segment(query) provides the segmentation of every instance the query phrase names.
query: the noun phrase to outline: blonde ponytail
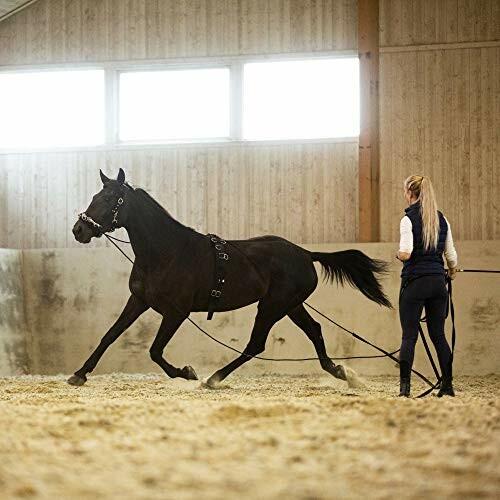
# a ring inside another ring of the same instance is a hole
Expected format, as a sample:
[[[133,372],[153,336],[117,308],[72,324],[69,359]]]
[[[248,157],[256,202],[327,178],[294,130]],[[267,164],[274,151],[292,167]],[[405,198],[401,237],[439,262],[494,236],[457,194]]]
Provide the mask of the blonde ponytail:
[[[425,251],[428,251],[437,248],[439,235],[439,218],[437,210],[437,205],[433,188],[430,179],[425,176],[419,176],[413,175],[406,179],[404,184],[406,189],[411,191],[420,202],[420,212],[422,219],[422,232],[423,244]]]

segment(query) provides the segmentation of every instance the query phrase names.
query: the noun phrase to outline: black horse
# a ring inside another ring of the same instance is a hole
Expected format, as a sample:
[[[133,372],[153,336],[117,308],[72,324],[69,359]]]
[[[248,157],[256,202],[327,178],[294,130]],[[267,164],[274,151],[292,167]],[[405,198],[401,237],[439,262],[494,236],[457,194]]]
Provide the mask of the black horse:
[[[169,364],[163,357],[164,348],[192,311],[207,311],[216,268],[213,245],[209,238],[179,223],[157,202],[143,190],[126,183],[124,171],[120,168],[117,180],[111,180],[100,172],[103,189],[94,196],[86,212],[81,214],[73,229],[74,237],[81,243],[88,243],[94,238],[121,226],[127,230],[135,257],[129,283],[131,295],[122,313],[84,364],[68,381],[71,385],[83,385],[105,351],[142,313],[151,308],[163,316],[160,328],[150,349],[151,358],[172,378],[198,379],[193,367],[186,366],[181,369]],[[320,261],[327,279],[342,284],[346,282],[358,289],[369,299],[383,306],[392,307],[375,275],[386,272],[386,263],[371,259],[360,251],[352,250],[330,253],[310,252],[282,238],[274,236],[265,236],[244,240],[227,241],[227,250],[232,257],[226,262],[224,292],[217,302],[216,311],[230,311],[258,301],[258,310],[250,339],[243,354],[213,374],[206,383],[213,386],[251,358],[264,351],[267,337],[273,325],[287,315],[311,340],[321,361],[322,368],[337,378],[346,379],[345,371],[341,365],[335,365],[327,356],[320,326],[305,309],[303,303],[316,288],[318,279],[313,262]]]

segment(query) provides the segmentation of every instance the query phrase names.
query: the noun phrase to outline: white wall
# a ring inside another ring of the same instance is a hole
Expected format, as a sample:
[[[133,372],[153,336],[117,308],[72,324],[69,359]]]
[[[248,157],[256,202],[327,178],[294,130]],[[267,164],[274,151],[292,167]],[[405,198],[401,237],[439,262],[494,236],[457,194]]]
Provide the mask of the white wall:
[[[17,278],[9,278],[9,283],[23,283],[25,290],[8,285],[14,292],[5,293],[6,282],[2,279],[1,311],[16,321],[0,321],[0,351],[1,375],[15,374],[22,370],[43,374],[70,373],[78,369],[120,312],[128,296],[127,282],[131,266],[115,249],[83,249],[28,250],[22,252],[22,280],[19,254],[8,251],[0,252],[0,269],[8,267]],[[500,296],[497,275],[459,274],[455,284],[455,300],[457,324],[456,374],[500,373],[500,344],[498,337],[500,322]],[[393,310],[380,308],[352,289],[320,284],[309,302],[342,324],[381,346],[393,350],[399,347],[400,332],[397,308]],[[132,372],[159,371],[149,358],[148,349],[159,326],[160,318],[156,313],[147,312],[106,353],[96,369],[96,374],[115,371]],[[202,375],[206,375],[234,358],[233,353],[207,339],[186,321],[164,352],[168,361],[179,366],[190,364]],[[247,342],[255,313],[255,305],[233,312],[215,314],[213,321],[207,322],[205,313],[192,314],[193,318],[215,336],[239,349],[243,349]],[[271,357],[296,357],[315,356],[309,340],[287,318],[272,328],[265,355]],[[397,305],[399,286],[399,264],[392,259],[397,246],[392,243],[309,245],[311,250],[334,251],[349,248],[359,248],[371,256],[394,262],[391,274],[383,284],[393,303]],[[457,246],[462,268],[500,269],[500,241],[485,242],[459,242]],[[345,356],[377,353],[321,319],[328,351],[331,356]],[[269,372],[296,374],[321,372],[317,362],[285,363],[250,361],[239,372],[249,374]],[[394,362],[383,360],[350,361],[352,367],[364,374],[397,374]],[[416,356],[416,368],[432,374],[421,345]]]

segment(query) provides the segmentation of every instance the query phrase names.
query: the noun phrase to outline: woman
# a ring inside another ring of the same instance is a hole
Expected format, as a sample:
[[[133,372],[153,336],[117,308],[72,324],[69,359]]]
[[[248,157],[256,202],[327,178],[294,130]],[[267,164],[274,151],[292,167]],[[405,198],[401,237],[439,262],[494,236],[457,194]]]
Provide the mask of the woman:
[[[409,205],[400,225],[400,246],[396,257],[403,262],[401,293],[399,302],[400,320],[402,328],[402,340],[400,352],[400,397],[409,397],[411,370],[413,363],[415,346],[418,336],[419,323],[424,305],[429,334],[437,352],[443,380],[437,397],[454,396],[452,384],[452,366],[451,351],[445,336],[444,330],[447,302],[446,275],[442,255],[444,253],[448,266],[448,277],[453,280],[456,274],[457,255],[454,247],[450,225],[442,213],[438,211],[433,188],[430,179],[425,176],[411,175],[404,183],[404,195]]]

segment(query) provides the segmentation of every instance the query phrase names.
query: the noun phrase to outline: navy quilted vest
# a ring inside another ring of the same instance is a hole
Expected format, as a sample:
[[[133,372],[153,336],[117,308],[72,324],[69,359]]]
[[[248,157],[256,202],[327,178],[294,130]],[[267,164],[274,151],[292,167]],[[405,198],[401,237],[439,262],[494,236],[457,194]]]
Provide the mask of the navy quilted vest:
[[[439,235],[437,248],[425,251],[423,246],[422,227],[422,218],[420,212],[420,201],[409,206],[405,211],[412,224],[413,242],[413,250],[410,259],[403,263],[402,277],[406,277],[435,274],[445,274],[443,259],[442,255],[444,251],[448,228],[446,221],[442,213],[438,210],[439,222]]]

